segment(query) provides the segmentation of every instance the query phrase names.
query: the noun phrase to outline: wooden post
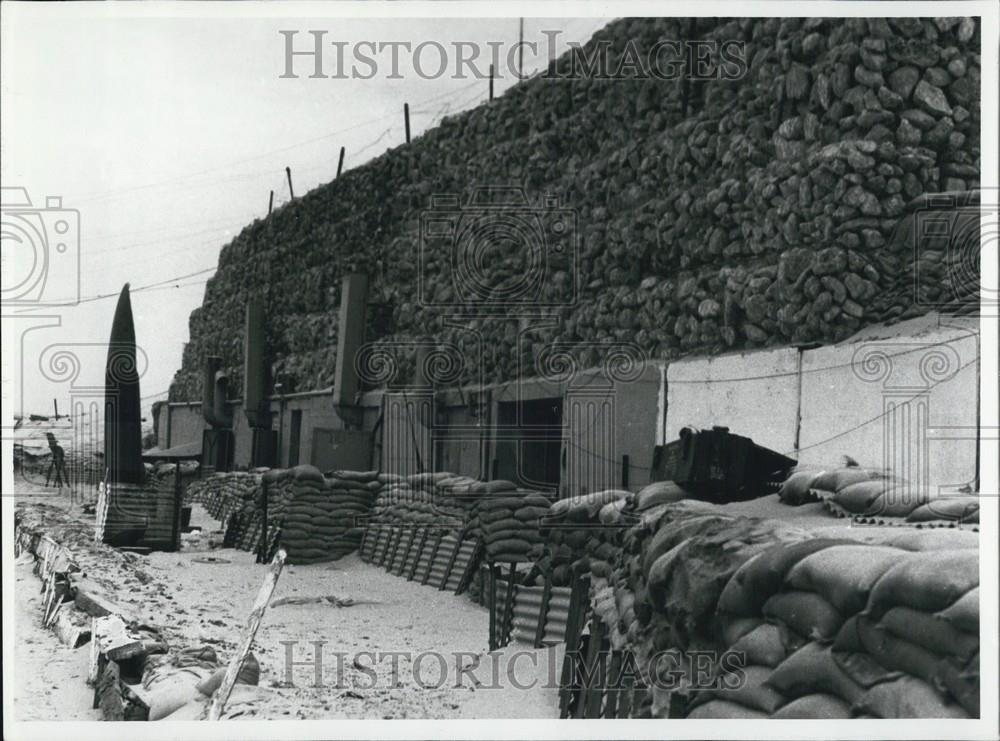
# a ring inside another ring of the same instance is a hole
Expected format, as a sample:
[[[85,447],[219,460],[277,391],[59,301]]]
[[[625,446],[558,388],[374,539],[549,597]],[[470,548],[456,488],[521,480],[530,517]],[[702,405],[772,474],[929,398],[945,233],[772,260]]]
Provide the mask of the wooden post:
[[[547,576],[544,581],[543,586],[543,590],[536,629],[534,644],[534,648],[541,648],[544,644],[544,637],[551,597],[551,593],[552,585],[551,578]]]
[[[622,461],[621,485],[623,489],[627,490],[629,489],[630,471],[630,458],[628,454],[623,454]]]
[[[273,188],[270,192],[268,210],[268,215],[272,214],[274,199],[274,193]]]
[[[261,484],[262,502],[261,523],[262,533],[258,546],[257,563],[264,563],[268,557],[267,551],[269,547],[268,510],[268,486],[266,481],[262,480]]]
[[[410,123],[409,108],[408,103],[404,103],[404,115],[405,131],[406,143],[409,144],[411,140]]]
[[[337,171],[337,178],[341,175],[345,157],[345,148],[343,145],[340,149],[339,159]]]
[[[183,489],[182,485],[180,461],[178,459],[175,463],[174,498],[173,507],[172,539],[173,549],[180,552],[181,540],[181,516],[183,500]]]
[[[54,417],[57,422],[59,419],[58,404],[57,399],[53,398],[54,412]]]
[[[500,641],[502,646],[506,646],[509,642],[512,625],[515,590],[516,568],[516,563],[512,562],[509,565],[509,571],[507,585],[507,590],[505,594],[504,610],[501,628]]]
[[[490,563],[488,572],[489,576],[488,595],[489,619],[489,651],[496,650],[497,646],[496,635],[496,603],[497,599],[496,578],[496,572],[497,568],[495,564]]]
[[[289,188],[290,195],[290,199],[294,200],[294,193],[293,189],[291,171],[289,166],[286,166],[285,170]]]
[[[230,663],[219,688],[213,696],[208,715],[208,720],[219,720],[235,684],[239,672],[248,654],[285,562],[286,552],[280,548],[269,568],[253,606],[237,651]]]
[[[494,98],[494,76],[495,72],[493,63],[490,65],[489,82],[489,99],[491,102]]]

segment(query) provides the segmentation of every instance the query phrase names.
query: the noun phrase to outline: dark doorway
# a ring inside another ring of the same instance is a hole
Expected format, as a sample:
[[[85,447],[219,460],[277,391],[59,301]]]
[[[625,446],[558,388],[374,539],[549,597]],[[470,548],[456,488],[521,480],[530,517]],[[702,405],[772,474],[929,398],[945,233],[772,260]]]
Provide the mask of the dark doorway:
[[[292,410],[291,415],[291,423],[289,439],[288,467],[290,468],[298,465],[300,458],[301,429],[302,425],[302,410]]]
[[[561,476],[562,428],[562,400],[558,397],[510,402],[499,402],[498,407],[496,478],[511,480],[521,486],[543,489],[558,489]]]

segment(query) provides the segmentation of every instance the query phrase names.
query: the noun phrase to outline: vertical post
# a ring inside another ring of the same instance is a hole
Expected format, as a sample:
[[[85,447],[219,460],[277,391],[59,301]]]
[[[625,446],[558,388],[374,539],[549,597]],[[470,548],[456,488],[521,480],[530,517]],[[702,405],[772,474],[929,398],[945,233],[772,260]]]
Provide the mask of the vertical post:
[[[58,404],[57,399],[53,398],[54,412],[54,416],[56,421],[60,420],[59,419]]]
[[[257,563],[264,563],[268,557],[268,551],[270,544],[268,524],[268,485],[266,480],[262,480],[261,485],[262,501],[261,526],[262,534],[259,543],[258,550]]]
[[[173,548],[176,552],[180,550],[180,525],[183,496],[183,490],[181,480],[181,473],[180,462],[178,459],[175,464],[174,499],[173,514],[172,537]]]
[[[622,462],[621,485],[622,489],[629,490],[630,470],[630,458],[628,454],[622,454]]]
[[[268,210],[268,215],[272,214],[273,209],[274,197],[274,190],[270,190]]]
[[[489,577],[488,593],[489,615],[489,651],[497,650],[497,642],[496,637],[497,633],[496,629],[497,623],[496,619],[497,595],[496,578],[497,566],[490,562],[488,571]]]
[[[519,20],[519,33],[518,56],[518,79],[524,79],[523,55],[524,43],[524,20],[522,16]]]
[[[341,175],[343,167],[345,155],[345,148],[343,145],[340,149],[338,165],[337,172],[337,178]]]
[[[405,131],[406,143],[409,144],[411,140],[410,125],[410,121],[409,108],[408,103],[404,103],[404,115]]]
[[[290,195],[290,199],[294,200],[294,194],[292,182],[291,171],[289,166],[286,166],[285,170],[288,183],[289,191]]]
[[[494,76],[495,72],[493,63],[490,65],[489,82],[489,99],[491,102],[494,98]]]

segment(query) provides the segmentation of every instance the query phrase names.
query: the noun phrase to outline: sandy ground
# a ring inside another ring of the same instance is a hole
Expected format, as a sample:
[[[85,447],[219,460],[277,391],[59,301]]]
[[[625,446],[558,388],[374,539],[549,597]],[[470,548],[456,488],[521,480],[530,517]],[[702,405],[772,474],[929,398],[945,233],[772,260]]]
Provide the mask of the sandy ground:
[[[99,711],[92,708],[93,692],[85,683],[89,660],[89,645],[73,650],[64,646],[52,632],[41,627],[41,581],[32,572],[31,560],[21,560],[15,564],[15,613],[14,628],[13,705],[15,721],[47,720],[99,720]]]
[[[558,718],[557,690],[554,686],[561,656],[514,645],[492,655],[487,652],[488,612],[465,597],[407,581],[351,556],[335,563],[285,567],[272,599],[334,596],[355,603],[341,608],[330,602],[276,605],[267,610],[253,648],[261,666],[261,694],[243,707],[241,717],[262,719],[391,718]],[[248,552],[208,547],[218,523],[196,510],[191,523],[205,525],[205,536],[179,553],[156,552],[147,556],[89,555],[84,566],[110,589],[119,603],[143,621],[161,628],[172,647],[210,643],[225,661],[232,656],[265,571]],[[88,646],[71,653],[51,634],[37,628],[37,580],[26,565],[22,570],[36,583],[17,581],[18,610],[35,621],[23,634],[39,633],[34,653],[26,654],[25,676],[38,674],[41,679],[18,687],[22,707],[37,706],[64,719],[93,716],[85,680]],[[78,514],[67,498],[45,497],[45,501]],[[49,693],[67,693],[66,702],[50,702]],[[36,498],[38,491],[18,493],[19,501]],[[89,518],[75,513],[81,527],[90,527]],[[70,662],[47,675],[55,661]]]
[[[263,719],[389,718],[558,718],[556,680],[562,656],[515,645],[494,654],[487,653],[488,612],[466,598],[407,581],[351,556],[330,564],[285,566],[272,599],[333,597],[335,601],[272,605],[265,615],[253,648],[261,666],[260,691],[239,707],[239,717]],[[27,485],[17,499],[42,501],[58,507],[48,517],[70,513],[73,520],[61,526],[64,539],[77,541],[70,546],[89,575],[104,584],[118,602],[140,620],[160,628],[172,648],[211,644],[223,660],[231,658],[266,570],[249,553],[213,547],[223,539],[218,524],[196,504],[191,523],[203,526],[202,535],[186,537],[183,551],[136,556],[91,544],[86,536],[93,524],[66,496],[40,498],[37,488]],[[19,675],[16,704],[30,718],[55,713],[61,720],[94,717],[85,680],[88,647],[71,651],[38,626],[38,582],[27,565],[19,566],[16,589]],[[873,542],[893,533],[893,528],[855,527],[826,513],[819,504],[789,509],[773,496],[726,507],[735,514],[780,518],[827,535],[846,535]]]

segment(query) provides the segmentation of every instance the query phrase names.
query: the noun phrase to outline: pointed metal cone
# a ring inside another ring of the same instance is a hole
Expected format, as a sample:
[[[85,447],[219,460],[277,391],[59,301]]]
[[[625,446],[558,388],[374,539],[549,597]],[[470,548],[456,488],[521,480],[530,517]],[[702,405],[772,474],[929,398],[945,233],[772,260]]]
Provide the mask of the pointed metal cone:
[[[146,478],[141,453],[141,410],[139,377],[136,361],[135,332],[128,284],[126,283],[121,292],[116,309],[110,335],[105,377],[105,465],[109,470],[108,483],[142,484]]]

